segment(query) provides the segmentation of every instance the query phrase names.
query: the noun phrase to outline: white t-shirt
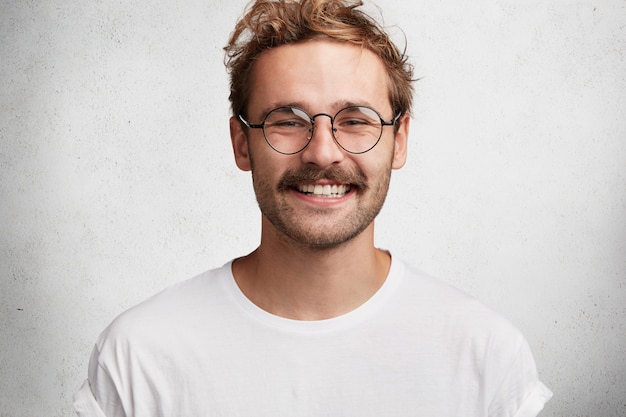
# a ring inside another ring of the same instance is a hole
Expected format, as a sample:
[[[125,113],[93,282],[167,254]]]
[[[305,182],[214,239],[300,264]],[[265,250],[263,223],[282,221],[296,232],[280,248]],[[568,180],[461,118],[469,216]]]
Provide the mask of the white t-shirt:
[[[120,315],[99,337],[90,362],[88,379],[75,396],[74,408],[80,416],[164,416],[240,416],[273,417],[279,416],[390,417],[414,416],[433,417],[462,416],[535,417],[552,394],[538,379],[533,358],[525,339],[510,323],[475,300],[446,284],[414,270],[394,257],[389,275],[377,293],[359,308],[339,317],[318,321],[297,321],[274,316],[253,304],[239,289],[233,277],[230,263],[173,286]]]

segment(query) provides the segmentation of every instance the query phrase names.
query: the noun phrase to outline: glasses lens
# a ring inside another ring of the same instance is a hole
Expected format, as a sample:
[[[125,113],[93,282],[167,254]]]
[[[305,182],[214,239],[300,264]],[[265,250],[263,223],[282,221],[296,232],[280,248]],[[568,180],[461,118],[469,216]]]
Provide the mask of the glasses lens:
[[[378,142],[381,136],[382,130],[381,119],[377,112],[370,108],[357,106],[343,109],[336,115],[334,121],[335,137],[339,145],[349,152],[354,153],[363,153],[368,151],[374,147]]]
[[[301,151],[308,143],[311,137],[312,125],[308,114],[299,108],[291,107],[281,107],[271,111],[265,118],[264,129],[264,135],[269,145],[278,152],[286,154],[292,154]]]

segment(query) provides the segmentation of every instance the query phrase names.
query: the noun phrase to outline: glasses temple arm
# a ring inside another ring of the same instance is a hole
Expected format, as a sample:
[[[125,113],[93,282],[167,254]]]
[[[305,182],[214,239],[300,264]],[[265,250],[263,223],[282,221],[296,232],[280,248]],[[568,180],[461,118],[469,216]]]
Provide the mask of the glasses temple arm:
[[[265,123],[258,124],[254,124],[249,122],[240,114],[238,116],[239,120],[244,123],[248,128],[261,129],[263,128]]]

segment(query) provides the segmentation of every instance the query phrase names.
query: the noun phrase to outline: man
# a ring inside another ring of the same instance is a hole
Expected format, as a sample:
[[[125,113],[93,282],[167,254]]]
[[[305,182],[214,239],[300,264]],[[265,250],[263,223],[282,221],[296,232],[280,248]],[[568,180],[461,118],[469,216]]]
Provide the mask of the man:
[[[524,338],[511,324],[464,294],[411,268],[387,252],[374,247],[374,220],[386,197],[391,171],[405,164],[410,118],[412,69],[381,28],[355,4],[343,0],[257,1],[237,25],[226,48],[231,79],[231,138],[237,167],[250,172],[263,219],[260,247],[248,255],[168,289],[118,317],[101,336],[92,354],[88,379],[75,397],[75,408],[81,416],[464,416],[535,417],[552,394],[537,378],[534,362]]]

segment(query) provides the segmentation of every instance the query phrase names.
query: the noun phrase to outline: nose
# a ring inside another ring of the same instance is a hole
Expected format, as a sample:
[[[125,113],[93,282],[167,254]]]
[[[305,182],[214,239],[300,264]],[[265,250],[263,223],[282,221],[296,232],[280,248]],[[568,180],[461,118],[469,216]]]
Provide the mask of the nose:
[[[334,138],[332,130],[332,116],[324,113],[320,113],[312,117],[314,121],[312,135],[311,139],[308,145],[301,153],[301,157],[303,162],[315,165],[322,169],[330,166],[343,160],[345,156],[344,151],[339,147]],[[318,116],[326,116],[321,118]]]

